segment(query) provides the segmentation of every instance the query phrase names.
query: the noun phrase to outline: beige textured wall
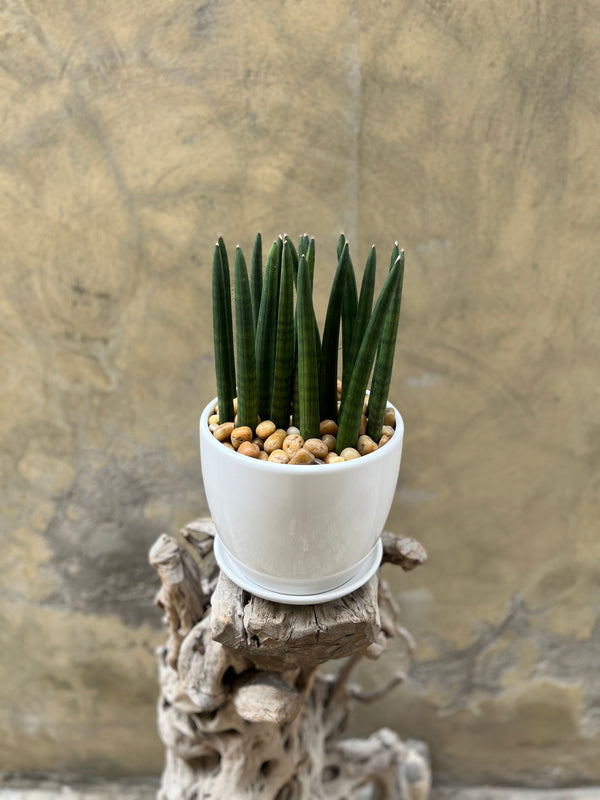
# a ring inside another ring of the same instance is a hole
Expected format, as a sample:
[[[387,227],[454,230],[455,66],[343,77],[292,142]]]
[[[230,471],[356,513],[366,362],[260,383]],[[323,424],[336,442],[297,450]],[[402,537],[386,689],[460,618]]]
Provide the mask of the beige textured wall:
[[[280,231],[308,231],[317,237],[317,303],[323,311],[337,234],[345,229],[360,263],[374,240],[385,263],[395,238],[407,249],[405,296],[393,389],[408,430],[401,479],[389,528],[419,537],[432,557],[426,569],[393,579],[405,620],[418,640],[416,663],[408,685],[356,720],[357,732],[384,723],[430,742],[439,779],[552,784],[600,781],[600,606],[599,183],[600,12],[597,3],[401,0],[239,2],[8,0],[0,8],[1,415],[0,770],[62,769],[100,774],[157,772],[163,755],[154,731],[154,648],[163,637],[152,601],[157,583],[145,556],[156,535],[206,511],[197,453],[197,416],[214,389],[209,281],[212,246],[217,232],[249,248],[257,228],[268,239]],[[362,680],[375,683],[396,666],[389,662],[363,670]]]

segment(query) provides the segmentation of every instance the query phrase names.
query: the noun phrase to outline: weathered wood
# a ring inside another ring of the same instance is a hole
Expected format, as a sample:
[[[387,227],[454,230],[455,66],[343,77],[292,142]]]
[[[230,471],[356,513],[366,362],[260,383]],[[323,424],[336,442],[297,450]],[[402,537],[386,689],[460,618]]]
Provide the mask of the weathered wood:
[[[233,705],[239,715],[248,722],[272,722],[279,726],[293,721],[298,715],[302,707],[303,699],[303,694],[294,684],[290,685],[282,676],[272,672],[259,672],[242,676],[235,684],[233,688]]]
[[[239,675],[252,667],[251,662],[236,651],[222,646],[211,638],[210,614],[193,628],[182,643],[177,661],[177,670],[182,688],[201,712],[208,712],[218,708],[226,701],[231,687],[225,679],[226,673]]]
[[[333,659],[342,658],[364,649],[376,641],[380,629],[377,599],[378,577],[374,576],[364,586],[352,593],[329,603],[305,606],[294,606],[271,602],[251,595],[238,587],[222,572],[211,601],[212,609],[211,622],[213,639],[244,654],[261,668],[280,671],[296,667],[313,667]]]
[[[187,800],[193,798],[227,798],[231,800],[335,800],[368,797],[368,786],[376,787],[383,800],[427,800],[431,780],[426,747],[420,743],[403,742],[392,730],[382,729],[365,740],[339,738],[347,720],[350,700],[367,702],[382,695],[405,676],[400,669],[387,685],[369,693],[349,682],[354,666],[361,657],[379,658],[391,638],[401,636],[409,659],[413,648],[411,636],[398,625],[398,611],[386,584],[377,574],[360,590],[337,600],[316,606],[292,606],[266,601],[244,592],[218,570],[212,552],[214,526],[211,520],[195,520],[174,537],[163,534],[152,548],[150,558],[163,583],[156,602],[163,608],[170,633],[168,644],[160,652],[158,720],[159,732],[167,752],[159,800]],[[383,560],[410,570],[427,559],[424,549],[415,541],[385,535]],[[335,674],[321,674],[317,668],[326,661],[346,657]]]
[[[391,532],[384,531],[381,536],[383,547],[382,563],[391,563],[402,567],[403,571],[409,571],[420,565],[424,564],[427,560],[427,555],[423,546],[414,539],[407,537],[396,537]]]
[[[213,553],[214,523],[209,519],[199,519],[190,523],[174,537],[165,534],[161,535],[150,550],[149,561],[159,573],[162,585],[156,597],[156,604],[164,610],[166,620],[170,633],[168,648],[168,659],[171,666],[175,666],[182,641],[192,628],[206,613],[219,571]]]

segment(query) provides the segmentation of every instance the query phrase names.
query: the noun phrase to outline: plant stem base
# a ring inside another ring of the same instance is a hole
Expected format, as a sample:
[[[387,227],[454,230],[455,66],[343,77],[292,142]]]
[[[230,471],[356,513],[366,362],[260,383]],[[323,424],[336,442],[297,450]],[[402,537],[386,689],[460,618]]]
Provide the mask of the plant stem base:
[[[366,557],[360,563],[356,571],[348,578],[341,583],[329,589],[323,591],[299,593],[285,592],[258,582],[230,552],[217,535],[214,542],[214,556],[219,566],[231,581],[243,589],[258,597],[275,602],[296,605],[318,604],[332,601],[352,592],[364,585],[375,573],[380,566],[383,550],[381,539],[378,539],[375,545]],[[268,583],[268,576],[264,576],[264,583]]]

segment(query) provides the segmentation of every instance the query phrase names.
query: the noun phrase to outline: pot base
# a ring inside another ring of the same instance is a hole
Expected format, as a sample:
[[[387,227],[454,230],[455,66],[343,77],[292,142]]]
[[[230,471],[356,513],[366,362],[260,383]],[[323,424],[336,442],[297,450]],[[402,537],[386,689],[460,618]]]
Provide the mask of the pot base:
[[[325,603],[351,593],[362,586],[370,579],[380,566],[383,549],[380,538],[353,575],[342,583],[330,589],[310,594],[296,594],[288,593],[266,587],[256,582],[246,571],[241,563],[228,550],[217,535],[214,541],[214,552],[217,563],[230,580],[243,589],[261,598],[280,603],[296,605],[307,605]]]

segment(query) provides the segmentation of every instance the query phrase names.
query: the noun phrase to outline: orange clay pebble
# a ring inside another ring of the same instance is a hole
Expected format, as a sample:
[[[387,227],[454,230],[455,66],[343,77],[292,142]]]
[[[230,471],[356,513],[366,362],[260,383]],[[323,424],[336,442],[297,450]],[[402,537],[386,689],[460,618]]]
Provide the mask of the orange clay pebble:
[[[218,414],[211,414],[213,415],[209,416],[208,421],[209,426],[212,424],[216,423],[218,426],[219,422],[219,419]]]
[[[334,420],[326,419],[320,422],[320,435],[330,434],[334,436],[337,435],[338,430],[338,426]]]
[[[315,458],[313,454],[309,451],[302,447],[292,455],[289,461],[290,465],[307,465],[315,463]]]
[[[214,434],[217,429],[219,426],[219,424],[217,423],[212,423],[208,425],[210,431]]]
[[[267,461],[269,460],[269,456],[264,450],[260,450],[257,458],[261,461]]]
[[[329,451],[328,445],[320,439],[316,438],[308,438],[304,443],[304,449],[305,449],[312,453],[314,457],[322,459],[326,456]]]
[[[248,456],[252,458],[257,458],[260,451],[257,445],[252,442],[245,441],[240,444],[237,452],[243,455]]]
[[[338,379],[337,382],[337,390],[338,400],[341,399],[342,389],[342,384],[341,380]]]
[[[379,441],[379,447],[380,447],[387,443],[391,439],[394,434],[395,430],[393,427],[384,425],[382,428],[382,432],[381,437]]]
[[[262,438],[260,439],[266,440],[271,434],[275,432],[276,428],[276,424],[270,420],[265,420],[259,424],[256,428],[256,436]]]
[[[268,457],[268,461],[274,463],[287,464],[290,460],[288,455],[281,449],[278,448],[272,451]]]
[[[251,442],[253,438],[253,432],[249,426],[243,426],[234,428],[231,434],[231,442],[234,448],[238,449],[240,445],[244,442]]]
[[[303,437],[299,434],[290,434],[292,435],[287,435],[282,444],[282,448],[291,459],[293,455],[303,447],[304,443]]]
[[[264,441],[261,437],[255,436],[252,441],[259,449],[260,450],[262,450],[264,445]]]
[[[300,431],[298,427],[291,425],[293,426],[288,427],[287,432],[286,430],[287,435],[300,434]]]
[[[395,411],[392,407],[387,407],[384,417],[384,425],[389,426],[395,427],[396,422],[395,415]]]
[[[263,448],[269,454],[278,449],[281,449],[283,442],[286,437],[286,432],[282,429],[277,429],[265,440]]]
[[[345,459],[338,455],[334,452],[329,452],[325,457],[324,462],[325,464],[338,463],[344,462]]]
[[[336,445],[336,437],[331,434],[325,434],[321,437],[321,441],[324,442],[327,447],[329,452],[335,451]]]
[[[343,449],[340,455],[344,461],[354,460],[352,459],[360,458],[360,454],[357,449],[352,447],[348,447]]]
[[[370,437],[366,435],[361,435],[358,440],[357,445],[357,449],[361,456],[366,455],[378,449],[377,443]]]
[[[367,429],[368,422],[367,417],[363,414],[361,417],[361,421],[359,431],[359,436],[361,436],[365,434]]]
[[[234,424],[231,422],[227,422],[218,426],[218,428],[214,431],[214,435],[217,440],[223,442],[230,438],[231,434],[234,429]]]
[[[233,446],[230,441],[227,440],[222,442],[223,446],[227,447],[226,448],[231,450],[235,452],[235,448]]]

